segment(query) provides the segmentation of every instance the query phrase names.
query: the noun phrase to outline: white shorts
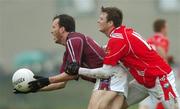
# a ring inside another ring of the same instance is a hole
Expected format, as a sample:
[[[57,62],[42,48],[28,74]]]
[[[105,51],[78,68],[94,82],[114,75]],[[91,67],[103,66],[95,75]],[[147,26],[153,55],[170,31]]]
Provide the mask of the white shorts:
[[[151,98],[154,98],[162,102],[164,106],[168,109],[173,109],[175,108],[171,106],[175,106],[179,107],[176,109],[180,109],[180,101],[179,96],[176,90],[175,80],[174,76],[173,71],[172,72],[165,77],[166,76],[162,76],[160,79],[159,76],[156,80],[156,82],[155,87],[151,88],[147,88],[141,85],[136,81],[132,81],[129,86],[129,90],[127,100],[127,102],[129,106],[135,104],[139,102],[143,99],[147,97],[148,95],[149,94]]]
[[[146,106],[147,107],[149,108],[147,109],[152,109],[156,107],[157,107],[158,103],[160,103],[160,101],[154,98],[151,98],[150,96],[148,97],[139,103],[139,108],[142,107]],[[180,94],[180,84],[179,86],[180,82],[180,74],[178,70],[179,70],[179,67],[175,68],[177,67],[173,68],[174,74],[176,81],[175,82],[177,86],[176,86],[178,94],[179,92]]]
[[[144,106],[148,108],[149,109],[155,109],[157,105],[160,101],[154,98],[155,97],[151,98],[149,95],[148,97],[144,99],[144,100],[139,103],[139,109],[140,107],[144,107]]]
[[[123,93],[125,97],[127,97],[128,89],[127,73],[125,72],[119,72],[119,76],[117,77],[118,76],[113,76],[107,79],[97,79],[94,87],[94,90],[101,90],[114,91],[119,93]]]

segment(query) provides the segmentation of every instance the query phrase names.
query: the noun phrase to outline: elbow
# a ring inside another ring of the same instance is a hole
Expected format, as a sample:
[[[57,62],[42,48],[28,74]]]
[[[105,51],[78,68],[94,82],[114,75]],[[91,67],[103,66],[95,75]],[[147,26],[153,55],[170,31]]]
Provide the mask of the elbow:
[[[63,82],[59,83],[59,84],[57,88],[58,89],[62,89],[66,87],[66,83],[68,82]]]
[[[66,82],[61,83],[64,84],[60,87],[62,88],[65,88],[66,86]]]

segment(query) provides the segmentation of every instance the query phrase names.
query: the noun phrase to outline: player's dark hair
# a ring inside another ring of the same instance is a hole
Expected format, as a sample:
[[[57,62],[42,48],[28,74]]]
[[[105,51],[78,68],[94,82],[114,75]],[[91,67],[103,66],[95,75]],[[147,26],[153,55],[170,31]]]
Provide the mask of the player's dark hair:
[[[165,26],[166,20],[162,19],[158,19],[154,22],[153,27],[154,32],[161,32],[162,28],[166,27]]]
[[[60,14],[62,15],[55,16],[53,20],[54,22],[55,19],[59,19],[59,23],[58,23],[61,28],[63,26],[67,32],[74,32],[75,30],[75,21],[73,17],[66,14]]]
[[[121,10],[115,7],[101,7],[101,12],[103,12],[107,13],[107,21],[112,21],[115,27],[117,27],[121,26],[123,18],[123,14]]]

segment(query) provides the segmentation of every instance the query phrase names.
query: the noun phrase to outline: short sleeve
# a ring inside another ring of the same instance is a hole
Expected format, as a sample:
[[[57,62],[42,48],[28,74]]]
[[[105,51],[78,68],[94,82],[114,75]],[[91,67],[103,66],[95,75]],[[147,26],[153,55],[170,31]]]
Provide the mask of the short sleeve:
[[[64,54],[63,61],[63,62],[60,69],[60,73],[63,73],[66,66],[67,62],[69,63],[74,62],[79,62],[77,63],[81,64],[81,60],[83,59],[81,59],[83,48],[83,40],[81,38],[77,37],[73,38],[71,38],[67,40],[66,46],[66,50]]]
[[[59,72],[62,73],[65,71],[66,62],[67,58],[66,52],[64,52],[63,61],[61,65],[60,70]]]

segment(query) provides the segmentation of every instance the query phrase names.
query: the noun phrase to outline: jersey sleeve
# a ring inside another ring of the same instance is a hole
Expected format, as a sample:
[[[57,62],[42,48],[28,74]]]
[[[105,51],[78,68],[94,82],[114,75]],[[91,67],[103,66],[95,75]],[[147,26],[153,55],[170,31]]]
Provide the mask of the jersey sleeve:
[[[66,64],[67,56],[65,51],[63,58],[63,63],[61,65],[60,69],[60,73],[62,73],[66,70],[65,69]]]
[[[68,63],[75,62],[76,62],[80,64],[81,66],[81,58],[83,50],[83,40],[81,38],[77,37],[78,38],[72,38],[67,40],[66,47],[66,51],[64,55],[63,62],[61,66],[60,72],[62,72],[60,73],[64,72],[64,70],[68,61]]]
[[[106,55],[104,59],[104,64],[108,65],[112,65],[113,66],[117,65],[118,62],[121,58],[122,57],[126,54],[127,54],[128,50],[127,44],[125,43],[125,39],[115,38],[110,38],[110,40],[108,42],[106,49]]]

